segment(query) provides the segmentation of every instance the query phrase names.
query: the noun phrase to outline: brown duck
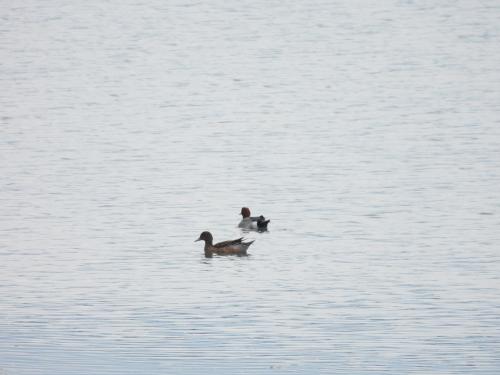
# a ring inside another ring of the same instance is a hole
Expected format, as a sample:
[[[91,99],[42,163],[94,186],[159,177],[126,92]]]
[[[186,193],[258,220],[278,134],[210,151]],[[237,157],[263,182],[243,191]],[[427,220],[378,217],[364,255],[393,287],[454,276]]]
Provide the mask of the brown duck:
[[[203,231],[200,235],[198,239],[194,242],[202,240],[205,242],[204,250],[205,254],[205,257],[211,257],[215,254],[220,255],[247,255],[247,248],[255,241],[244,242],[243,238],[221,242],[213,245],[213,237],[211,233],[207,231]]]

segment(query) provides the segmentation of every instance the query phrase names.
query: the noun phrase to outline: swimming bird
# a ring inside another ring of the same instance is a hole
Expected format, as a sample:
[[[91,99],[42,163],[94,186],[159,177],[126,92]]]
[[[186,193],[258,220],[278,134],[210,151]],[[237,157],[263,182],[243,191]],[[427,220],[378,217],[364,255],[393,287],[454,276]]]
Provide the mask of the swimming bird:
[[[250,209],[246,207],[242,207],[240,214],[242,215],[242,219],[238,226],[243,229],[256,230],[261,232],[263,231],[267,231],[267,226],[270,220],[266,220],[264,216],[251,217]]]
[[[194,242],[202,240],[205,242],[204,250],[205,254],[205,257],[212,257],[213,254],[222,255],[247,255],[247,248],[255,241],[244,242],[243,238],[221,242],[213,245],[213,237],[211,233],[207,231],[205,231],[200,234],[199,238]]]

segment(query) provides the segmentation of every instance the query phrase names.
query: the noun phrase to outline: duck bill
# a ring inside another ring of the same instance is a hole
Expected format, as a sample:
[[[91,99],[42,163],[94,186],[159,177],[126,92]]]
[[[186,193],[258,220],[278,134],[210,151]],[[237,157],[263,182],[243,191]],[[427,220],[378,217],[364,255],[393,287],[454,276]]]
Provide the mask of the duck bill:
[[[199,238],[194,241],[195,242],[197,242],[201,240],[201,238]]]

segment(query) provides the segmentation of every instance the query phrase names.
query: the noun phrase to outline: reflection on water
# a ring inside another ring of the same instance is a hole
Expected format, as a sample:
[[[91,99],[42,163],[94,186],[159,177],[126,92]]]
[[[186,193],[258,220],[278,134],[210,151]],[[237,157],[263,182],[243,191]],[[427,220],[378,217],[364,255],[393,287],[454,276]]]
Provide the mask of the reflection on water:
[[[475,4],[451,1],[428,5],[406,1],[387,3],[329,3],[301,0],[292,2],[203,3],[169,2],[88,2],[79,5],[29,2],[4,5],[0,38],[3,48],[0,76],[1,139],[0,234],[0,374],[369,374],[497,374],[500,369],[500,256],[498,251],[500,216],[500,128],[499,124],[500,8],[493,0]],[[219,241],[244,236],[253,241],[248,257],[204,257],[203,247],[193,241],[206,229]],[[243,205],[272,219],[268,233],[244,232],[237,227]]]

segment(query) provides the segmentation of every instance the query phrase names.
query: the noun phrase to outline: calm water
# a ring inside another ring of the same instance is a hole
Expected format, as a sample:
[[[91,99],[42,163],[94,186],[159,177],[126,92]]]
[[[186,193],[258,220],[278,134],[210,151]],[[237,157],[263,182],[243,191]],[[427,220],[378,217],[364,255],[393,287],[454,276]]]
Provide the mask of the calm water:
[[[0,208],[0,375],[210,374],[499,374],[500,366],[500,1],[217,1],[203,2],[146,0],[69,2],[45,1],[2,2],[0,6]],[[240,237],[238,210],[244,205],[271,218],[270,232],[247,234],[256,241],[247,257],[203,257],[202,244],[193,242],[202,230],[210,230],[217,241]]]

